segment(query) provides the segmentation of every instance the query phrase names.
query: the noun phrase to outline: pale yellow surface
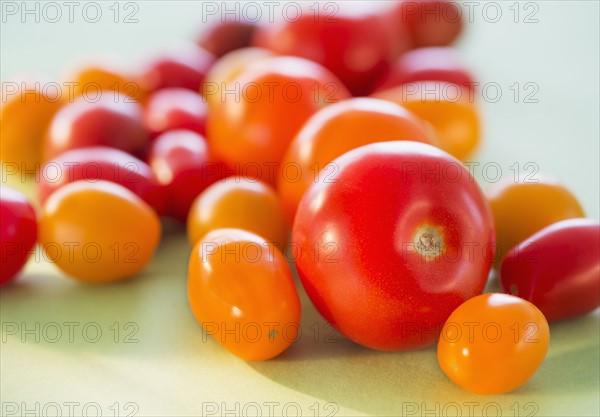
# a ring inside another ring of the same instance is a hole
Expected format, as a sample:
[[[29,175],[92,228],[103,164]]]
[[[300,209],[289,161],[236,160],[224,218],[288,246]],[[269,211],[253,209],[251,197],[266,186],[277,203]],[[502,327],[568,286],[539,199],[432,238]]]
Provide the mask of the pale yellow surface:
[[[187,260],[190,251],[184,231],[168,227],[155,260],[139,278],[117,285],[94,287],[82,285],[61,275],[54,266],[33,258],[16,284],[1,290],[0,399],[3,412],[15,403],[20,411],[58,402],[65,416],[71,402],[78,416],[84,406],[97,403],[105,415],[125,415],[134,410],[138,416],[208,415],[212,412],[255,415],[254,402],[265,417],[271,409],[279,416],[287,406],[288,415],[295,415],[294,402],[306,416],[345,415],[456,415],[451,403],[457,403],[463,415],[488,413],[493,416],[495,403],[505,416],[600,415],[599,313],[551,326],[551,345],[546,362],[524,387],[503,396],[475,396],[450,383],[438,367],[434,349],[401,353],[383,353],[363,349],[335,335],[328,339],[329,330],[305,298],[301,339],[279,358],[263,363],[246,363],[232,356],[202,332],[188,308],[185,291]],[[495,161],[505,175],[513,175],[510,166],[534,162],[542,172],[555,175],[571,188],[591,217],[599,218],[598,45],[598,2],[536,2],[538,23],[515,23],[510,1],[501,5],[503,16],[497,24],[484,20],[481,3],[458,46],[482,83],[498,82],[504,95],[496,104],[482,100],[486,142],[472,160],[482,163],[474,172],[485,189],[489,184],[480,167]],[[14,19],[2,24],[2,81],[21,71],[44,72],[57,76],[71,61],[107,52],[136,60],[150,50],[193,35],[201,22],[201,5],[189,2],[139,2],[139,24],[114,24],[109,18],[93,26],[80,21],[73,24],[23,23]],[[12,325],[47,328],[49,340],[56,334],[47,324],[56,322],[64,332],[57,344],[28,335],[25,344],[6,330]],[[533,82],[539,86],[538,103],[515,103],[511,84]],[[84,340],[82,327],[92,322],[104,332],[96,344]],[[71,343],[64,322],[79,322]],[[123,343],[128,333],[137,329],[133,343]],[[14,177],[8,182],[32,192]],[[120,329],[116,344],[112,325],[117,322]],[[520,20],[532,10],[521,9]],[[495,175],[490,167],[487,176]]]

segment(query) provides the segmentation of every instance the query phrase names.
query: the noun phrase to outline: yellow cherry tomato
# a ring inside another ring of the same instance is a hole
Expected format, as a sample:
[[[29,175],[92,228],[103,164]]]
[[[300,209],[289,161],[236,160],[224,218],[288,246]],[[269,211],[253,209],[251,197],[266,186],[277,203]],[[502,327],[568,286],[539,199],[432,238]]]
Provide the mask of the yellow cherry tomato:
[[[232,353],[245,360],[265,360],[276,356],[288,348],[298,335],[301,306],[288,263],[277,248],[257,235],[240,229],[218,229],[209,233],[195,245],[190,258],[188,277],[188,296],[192,312],[208,334]]]
[[[211,185],[198,196],[193,203],[188,216],[187,228],[189,241],[193,245],[209,231],[220,228],[237,228],[246,230],[256,234],[277,245],[282,250],[287,241],[289,229],[282,206],[275,191],[269,186],[257,180],[243,177],[232,176]]]
[[[39,223],[39,242],[49,260],[70,276],[87,283],[105,283],[130,277],[141,271],[150,261],[160,240],[161,230],[159,219],[152,208],[131,191],[115,183],[104,181],[90,182],[81,180],[66,185],[51,194],[44,204]]]

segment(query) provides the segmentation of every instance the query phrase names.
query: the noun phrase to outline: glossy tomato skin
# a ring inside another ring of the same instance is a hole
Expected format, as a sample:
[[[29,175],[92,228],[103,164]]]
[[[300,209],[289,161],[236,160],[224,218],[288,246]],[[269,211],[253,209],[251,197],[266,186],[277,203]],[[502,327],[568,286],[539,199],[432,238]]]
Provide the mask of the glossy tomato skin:
[[[141,152],[145,147],[148,141],[148,133],[143,124],[141,106],[134,100],[128,96],[112,92],[103,94],[98,101],[93,102],[82,96],[62,108],[52,120],[44,144],[44,162],[68,150],[92,146],[110,146],[131,153]]]
[[[500,272],[500,280],[504,291],[520,297],[536,305],[549,321],[563,320],[583,315],[595,310],[600,306],[600,225],[597,220],[587,219],[570,219],[557,222],[539,231],[511,249],[503,260]]]
[[[279,250],[257,235],[240,229],[214,229],[196,244],[191,254],[188,272],[188,294],[191,310],[208,334],[232,353],[245,360],[256,361],[269,359],[278,355],[290,346],[298,335],[301,306],[288,263]]]
[[[520,298],[505,294],[482,294],[466,301],[453,312],[445,323],[441,333],[437,351],[439,365],[445,374],[456,384],[469,391],[479,394],[500,394],[512,391],[525,383],[536,371],[544,360],[548,348],[550,336],[548,323],[543,314],[532,304]]]
[[[189,210],[195,198],[208,186],[223,177],[226,172],[221,163],[213,161],[209,154],[207,143],[203,136],[189,130],[173,130],[164,133],[158,137],[152,144],[149,155],[149,163],[160,184],[164,185],[164,195],[167,203],[166,214],[184,223],[186,222]]]
[[[566,187],[556,180],[547,176],[538,176],[538,178],[511,178],[505,178],[489,187],[487,194],[494,216],[497,233],[497,242],[495,267],[499,267],[502,260],[511,248],[545,227],[561,220],[585,217],[583,209],[577,199]]]
[[[226,18],[225,21],[219,21],[211,26],[200,35],[198,44],[216,57],[220,57],[232,51],[250,46],[251,42],[256,26],[255,24],[239,19]]]
[[[81,180],[92,182],[103,180],[114,182],[120,184],[140,197],[160,214],[164,212],[165,201],[162,188],[148,164],[129,154],[114,148],[98,146],[74,149],[63,153],[52,159],[45,164],[40,172],[37,191],[39,202],[44,203],[50,194],[66,184]]]
[[[179,88],[166,88],[158,91],[151,95],[144,109],[144,119],[146,126],[153,138],[169,130],[182,129],[190,130],[205,136],[206,119],[208,110],[208,106],[204,98],[196,92],[187,89]]]
[[[414,48],[433,46],[445,46],[450,44],[455,41],[462,31],[463,27],[462,14],[459,4],[451,0],[417,0],[398,2],[396,8],[396,18],[404,24],[408,25],[410,36],[412,40],[412,44]]]
[[[322,315],[342,333],[359,344],[379,350],[403,350],[424,347],[436,342],[436,334],[452,311],[464,301],[482,292],[491,266],[494,246],[494,230],[491,212],[483,194],[472,177],[460,162],[433,146],[409,141],[373,143],[350,151],[335,160],[338,170],[335,176],[312,185],[301,200],[294,222],[292,239],[299,252],[296,261],[300,278],[309,296]]]
[[[408,140],[433,144],[432,133],[427,126],[411,113],[399,105],[387,101],[369,98],[352,98],[326,107],[317,112],[307,121],[291,143],[282,161],[282,174],[279,179],[278,190],[286,209],[288,220],[292,222],[297,207],[305,191],[322,176],[332,175],[335,167],[326,165],[349,150],[374,142],[400,140]]]
[[[304,59],[292,57],[275,57],[262,60],[248,67],[228,84],[238,91],[228,95],[223,101],[210,101],[211,107],[208,119],[207,134],[210,139],[211,150],[216,158],[224,162],[228,168],[243,176],[251,176],[274,185],[279,176],[280,162],[291,140],[307,119],[318,110],[327,105],[350,96],[339,80],[322,66]]]
[[[0,186],[0,253],[1,259],[0,286],[4,285],[12,281],[22,269],[30,255],[37,240],[37,224],[35,212],[25,195],[18,191],[6,186]]]
[[[255,179],[231,176],[213,184],[203,191],[194,201],[187,219],[188,238],[192,246],[207,233],[212,230],[220,228],[239,228],[259,235],[282,250],[288,241],[289,227],[284,214],[283,207],[274,189],[268,185]]]
[[[119,281],[133,276],[143,270],[152,258],[160,240],[161,228],[158,216],[147,204],[132,192],[118,184],[101,180],[94,183],[79,181],[67,184],[51,194],[43,206],[39,222],[39,242],[51,262],[68,275],[82,282],[96,284]]]
[[[179,46],[167,52],[160,53],[148,60],[140,76],[140,81],[144,89],[151,92],[164,88],[183,88],[198,92],[209,68],[213,64],[215,57],[203,48],[194,44]]]

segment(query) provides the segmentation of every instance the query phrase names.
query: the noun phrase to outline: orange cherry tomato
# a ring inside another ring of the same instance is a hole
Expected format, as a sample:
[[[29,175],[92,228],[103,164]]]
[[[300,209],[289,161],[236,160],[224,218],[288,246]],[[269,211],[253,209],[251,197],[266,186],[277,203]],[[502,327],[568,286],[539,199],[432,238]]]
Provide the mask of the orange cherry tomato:
[[[265,360],[276,356],[288,348],[298,335],[301,307],[289,266],[279,250],[255,234],[239,229],[218,229],[209,233],[195,245],[191,255],[188,274],[188,294],[191,310],[206,332],[232,353],[245,360]]]
[[[193,245],[211,230],[221,228],[240,228],[254,233],[277,245],[282,251],[288,237],[289,229],[282,206],[276,193],[271,187],[255,179],[232,176],[211,185],[196,198],[190,210],[187,223],[188,237],[191,244]]]
[[[63,271],[78,280],[89,283],[103,283],[120,280],[133,276],[142,270],[150,261],[160,240],[161,229],[159,219],[154,210],[135,194],[122,186],[108,181],[100,181],[93,183],[83,180],[67,184],[50,195],[43,207],[39,223],[39,242],[46,253],[46,257]]]
[[[25,81],[9,83],[17,88],[14,93],[3,90],[2,104],[0,111],[0,160],[7,165],[7,172],[33,172],[40,167],[44,134],[53,116],[66,101],[59,90],[48,88],[49,84],[41,81]]]
[[[454,84],[440,81],[419,81],[376,93],[372,96],[392,101],[404,106],[422,120],[430,123],[435,132],[437,146],[449,153],[458,159],[463,160],[475,150],[480,141],[480,118],[471,93],[468,88]]]
[[[323,67],[306,59],[290,57],[276,57],[262,60],[248,67],[237,77],[227,84],[233,91],[215,104],[214,100],[208,116],[207,133],[210,144],[217,160],[222,160],[232,171],[242,175],[255,177],[273,185],[279,175],[279,163],[288,145],[305,121],[321,107],[349,96],[347,91],[336,77]]]
[[[567,219],[585,217],[585,213],[575,196],[565,186],[550,178],[544,177],[535,180],[538,182],[516,182],[511,178],[506,178],[492,185],[488,190],[487,194],[493,213],[497,235],[496,240],[496,249],[495,266],[499,267],[502,260],[511,248],[547,226],[556,222]]]
[[[408,140],[432,144],[432,137],[429,127],[403,107],[383,100],[368,98],[352,98],[324,108],[312,116],[305,124],[290,145],[281,163],[282,171],[278,185],[278,190],[284,204],[289,221],[292,222],[297,207],[304,193],[312,183],[319,181],[319,177],[325,177],[335,175],[336,167],[326,165],[348,151],[370,143],[382,141]]]
[[[545,358],[550,338],[548,323],[542,313],[531,303],[515,296],[504,294],[483,294],[468,300],[458,307],[450,316],[443,327],[438,344],[437,353],[439,364],[444,373],[456,384],[469,391],[479,394],[499,394],[511,391],[521,386],[534,374]]]

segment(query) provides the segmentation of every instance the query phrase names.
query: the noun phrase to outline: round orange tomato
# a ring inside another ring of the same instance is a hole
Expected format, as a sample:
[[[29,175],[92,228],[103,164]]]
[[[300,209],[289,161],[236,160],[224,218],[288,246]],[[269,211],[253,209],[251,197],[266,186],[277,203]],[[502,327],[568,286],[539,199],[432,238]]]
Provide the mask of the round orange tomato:
[[[389,100],[402,105],[421,119],[431,124],[435,132],[436,145],[458,159],[463,160],[475,150],[480,141],[480,122],[478,112],[471,92],[463,86],[440,81],[421,81],[409,83],[405,85],[376,93],[373,97]]]
[[[232,171],[244,176],[251,176],[273,184],[279,175],[279,163],[288,145],[305,121],[321,107],[349,96],[347,91],[336,77],[320,65],[304,59],[291,57],[276,57],[262,60],[248,67],[237,77],[227,84],[229,93],[224,92],[221,100],[211,102],[211,108],[208,117],[207,133],[212,150],[217,160],[222,160]]]
[[[585,217],[584,211],[575,196],[565,187],[551,178],[545,177],[529,182],[522,180],[516,182],[511,178],[504,179],[492,185],[487,192],[489,202],[493,212],[497,235],[496,240],[496,249],[495,266],[499,267],[502,260],[511,248],[545,227],[558,221],[573,218]]]
[[[515,296],[504,294],[483,294],[470,299],[458,307],[447,320],[442,330],[438,345],[437,354],[440,367],[451,380],[466,390],[479,394],[499,394],[511,391],[521,386],[534,374],[545,358],[549,343],[549,326],[543,314],[532,304]]]
[[[211,185],[196,198],[190,210],[187,223],[188,237],[191,244],[195,243],[211,230],[221,228],[240,228],[254,233],[277,245],[282,250],[287,240],[289,230],[281,204],[275,191],[269,186],[255,179],[232,176]]]
[[[432,143],[431,135],[428,126],[403,107],[387,101],[369,98],[354,98],[325,107],[311,117],[305,124],[290,145],[281,163],[282,169],[278,184],[278,190],[284,204],[289,221],[292,222],[297,207],[304,193],[312,183],[318,182],[320,177],[331,177],[336,172],[336,166],[326,166],[336,158],[348,151],[370,143],[382,141],[408,140],[426,143]]]
[[[279,250],[257,235],[238,229],[218,229],[209,233],[195,245],[191,255],[188,274],[188,295],[191,309],[196,318],[203,326],[205,331],[232,353],[245,360],[265,360],[276,356],[288,348],[298,335],[301,307],[289,266]]]
[[[80,180],[66,185],[51,194],[44,204],[39,222],[39,242],[45,252],[48,259],[66,273],[78,280],[89,283],[105,283],[130,277],[141,271],[150,261],[160,240],[161,229],[159,219],[151,207],[135,194],[122,186],[108,181],[91,182]]]

